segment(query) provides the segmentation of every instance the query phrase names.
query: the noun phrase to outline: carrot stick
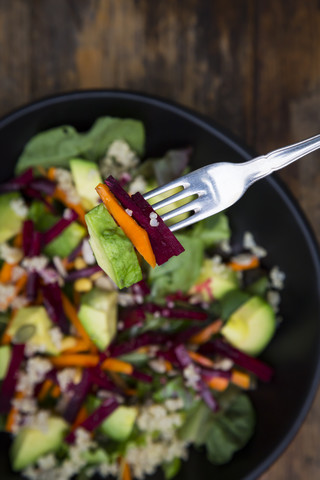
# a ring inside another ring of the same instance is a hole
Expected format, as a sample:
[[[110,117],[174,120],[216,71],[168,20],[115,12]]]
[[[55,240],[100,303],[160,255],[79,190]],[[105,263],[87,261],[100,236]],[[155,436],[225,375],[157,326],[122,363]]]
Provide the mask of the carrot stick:
[[[89,351],[88,350],[88,343],[81,339],[76,338],[75,340],[75,344],[66,348],[62,350],[64,354],[76,353]]]
[[[80,409],[72,426],[71,427],[72,432],[74,430],[88,417],[88,413],[86,407],[83,405]]]
[[[5,261],[2,266],[0,273],[0,283],[9,283],[12,277],[12,273],[13,269],[16,264],[11,264]]]
[[[64,367],[73,367],[77,366],[84,367],[92,367],[96,366],[99,362],[99,356],[92,354],[62,354],[56,357],[51,357],[50,360],[53,365],[54,366],[59,368]]]
[[[57,187],[53,195],[54,198],[58,200],[62,203],[67,207],[73,210],[78,214],[78,218],[79,222],[86,226],[85,217],[85,212],[80,203],[71,203],[68,199],[66,193],[58,187]]]
[[[234,260],[230,262],[228,264],[231,269],[235,271],[241,271],[253,269],[258,267],[260,263],[259,260],[260,259],[256,256],[252,256],[250,262],[243,264],[236,262],[236,260]]]
[[[209,367],[209,368],[214,366],[214,362],[208,358],[198,353],[188,350],[188,353],[192,360],[193,360],[201,365],[205,367]]]
[[[56,398],[60,396],[61,391],[60,386],[56,384],[53,388],[51,392],[51,396],[54,398]]]
[[[211,337],[213,335],[219,332],[221,328],[223,323],[222,320],[218,319],[213,322],[196,334],[191,337],[190,339],[190,343],[195,344],[202,344],[207,342]]]
[[[130,363],[122,361],[117,359],[111,358],[107,358],[101,365],[102,369],[120,373],[123,373],[128,375],[132,374],[133,370],[133,366]]]
[[[118,202],[115,197],[107,186],[107,185],[100,183],[96,188],[96,190],[107,209],[132,243],[137,250],[153,268],[157,265],[147,232],[141,227],[137,223],[130,215],[128,215]]]
[[[233,369],[232,371],[231,378],[231,382],[240,387],[246,390],[249,390],[251,386],[251,380],[250,375],[244,372],[238,371],[240,370]]]
[[[15,237],[13,241],[13,246],[17,248],[21,248],[22,246],[22,242],[23,238],[22,233],[18,233]]]
[[[209,380],[206,381],[209,387],[218,391],[223,391],[227,388],[229,384],[229,380],[225,378],[221,377],[214,377]]]
[[[70,301],[66,295],[62,293],[62,302],[64,311],[66,315],[69,319],[72,324],[75,328],[79,335],[88,345],[88,346],[92,346],[92,344],[91,340],[83,326],[80,321],[78,317],[77,312],[75,308]]]
[[[47,176],[49,180],[54,181],[55,181],[56,172],[56,168],[54,167],[50,167],[47,173]]]
[[[18,411],[13,405],[8,415],[7,420],[5,426],[5,431],[10,432],[12,432],[13,427],[15,422],[16,416],[18,413]],[[14,398],[17,399],[21,399],[24,397],[24,393],[20,391],[18,391],[17,393],[16,391]]]
[[[39,401],[43,401],[49,392],[51,388],[53,385],[53,381],[50,379],[46,379],[42,385],[42,386],[38,395],[38,399]]]
[[[9,334],[9,331],[14,318],[15,317],[16,311],[12,311],[8,322],[1,338],[1,345],[6,345],[10,344],[11,340],[11,334]]]
[[[125,461],[123,461],[122,466],[122,476],[121,480],[132,480],[129,464]]]

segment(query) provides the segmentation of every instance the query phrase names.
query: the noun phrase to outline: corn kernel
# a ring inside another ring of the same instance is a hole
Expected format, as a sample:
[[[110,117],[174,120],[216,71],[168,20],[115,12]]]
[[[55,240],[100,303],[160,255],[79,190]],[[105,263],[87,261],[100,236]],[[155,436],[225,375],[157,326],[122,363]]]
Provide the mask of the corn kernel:
[[[91,280],[90,280],[86,278],[82,278],[77,280],[76,280],[74,284],[74,287],[77,292],[87,292],[91,290],[93,285]]]
[[[87,265],[84,260],[80,257],[77,257],[74,262],[74,265],[75,269],[79,270],[87,267]]]
[[[76,343],[76,338],[72,336],[67,336],[63,338],[61,342],[61,351],[67,350],[68,349],[74,347]]]

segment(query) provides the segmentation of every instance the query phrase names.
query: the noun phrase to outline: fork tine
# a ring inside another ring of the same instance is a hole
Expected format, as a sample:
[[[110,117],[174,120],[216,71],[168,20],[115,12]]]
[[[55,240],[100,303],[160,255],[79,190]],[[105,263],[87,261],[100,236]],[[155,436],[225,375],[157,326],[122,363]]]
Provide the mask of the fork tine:
[[[196,199],[191,201],[175,209],[168,212],[161,216],[161,217],[164,222],[181,214],[190,212],[191,211],[199,211],[201,208],[201,204],[198,198]]]
[[[192,196],[193,195],[199,194],[196,189],[189,187],[187,187],[179,192],[164,199],[154,204],[152,204],[152,206],[154,210],[158,210],[168,205],[173,204],[173,203],[187,198]]]
[[[189,226],[207,217],[207,215],[204,211],[200,211],[191,215],[185,219],[182,220],[170,226],[169,229],[173,232]]]
[[[186,188],[191,185],[190,184],[182,178],[181,178],[174,180],[167,184],[157,188],[144,194],[143,197],[144,195],[145,200],[149,200],[154,197],[163,193],[165,193],[173,189],[178,187],[182,187]]]

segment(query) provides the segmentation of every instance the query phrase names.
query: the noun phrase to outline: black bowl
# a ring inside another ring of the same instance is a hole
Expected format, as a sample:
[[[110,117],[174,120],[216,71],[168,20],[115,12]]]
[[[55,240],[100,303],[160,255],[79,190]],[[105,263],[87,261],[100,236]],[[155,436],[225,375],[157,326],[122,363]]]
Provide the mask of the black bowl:
[[[255,184],[236,205],[229,209],[231,224],[236,236],[241,236],[245,230],[251,231],[259,243],[267,248],[266,264],[270,266],[277,265],[287,274],[282,298],[281,311],[284,320],[279,329],[276,336],[261,357],[274,368],[276,373],[271,384],[261,385],[251,395],[257,414],[257,427],[253,438],[243,450],[237,453],[231,462],[225,466],[217,467],[206,461],[204,453],[192,452],[190,459],[182,468],[179,479],[203,479],[211,478],[227,480],[255,479],[275,461],[296,434],[310,406],[318,385],[320,372],[320,257],[314,237],[302,212],[287,190],[275,177],[272,176]],[[115,91],[83,91],[58,96],[40,101],[20,109],[4,118],[0,123],[1,168],[0,181],[4,181],[13,174],[14,164],[24,145],[33,135],[42,130],[63,124],[70,124],[82,130],[88,129],[96,118],[103,115],[138,118],[145,123],[147,134],[147,155],[158,156],[170,148],[190,145],[194,148],[193,163],[194,168],[218,161],[243,161],[252,158],[253,153],[212,122],[191,111],[160,99],[134,93]],[[0,447],[0,464],[1,478],[19,478],[10,471],[7,452],[8,438],[2,435]],[[154,478],[163,478],[159,473]]]

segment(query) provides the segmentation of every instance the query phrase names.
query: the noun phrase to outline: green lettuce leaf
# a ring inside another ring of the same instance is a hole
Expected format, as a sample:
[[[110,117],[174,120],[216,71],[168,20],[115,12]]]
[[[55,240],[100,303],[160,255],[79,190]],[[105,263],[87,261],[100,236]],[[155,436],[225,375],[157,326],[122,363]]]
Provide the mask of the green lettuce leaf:
[[[151,282],[151,294],[153,297],[162,298],[169,294],[179,291],[186,293],[195,282],[199,275],[204,256],[204,246],[202,241],[197,238],[183,234],[179,234],[175,236],[184,247],[185,251],[177,257],[173,257],[166,263],[149,271],[149,279]]]
[[[179,435],[183,440],[192,442],[196,446],[200,446],[204,445],[206,447],[208,459],[215,464],[223,464],[228,462],[232,457],[234,453],[244,447],[251,437],[254,431],[255,421],[255,414],[250,400],[247,395],[240,393],[232,389],[228,389],[226,393],[219,395],[220,411],[214,414],[201,400],[188,412],[186,421],[180,430]]]
[[[180,469],[181,465],[181,461],[179,457],[178,459],[177,457],[175,458],[169,462],[164,463],[162,466],[163,472],[166,480],[170,480],[170,479],[174,478]]]
[[[222,241],[230,239],[231,234],[231,230],[229,224],[227,216],[223,213],[219,213],[217,214],[197,223],[192,230],[192,235],[202,241],[203,241],[205,248],[209,248],[216,245]]]
[[[142,155],[144,150],[145,138],[145,133],[143,124],[139,121],[130,119],[122,119],[110,117],[102,117],[97,119],[89,131],[85,133],[80,133],[73,127],[68,125],[50,129],[42,132],[32,137],[26,145],[18,160],[16,167],[15,173],[18,174],[30,167],[41,166],[48,168],[52,166],[68,168],[70,159],[75,158],[83,158],[94,161],[98,161],[105,153],[111,143],[115,140],[121,139],[125,140],[138,155]]]

